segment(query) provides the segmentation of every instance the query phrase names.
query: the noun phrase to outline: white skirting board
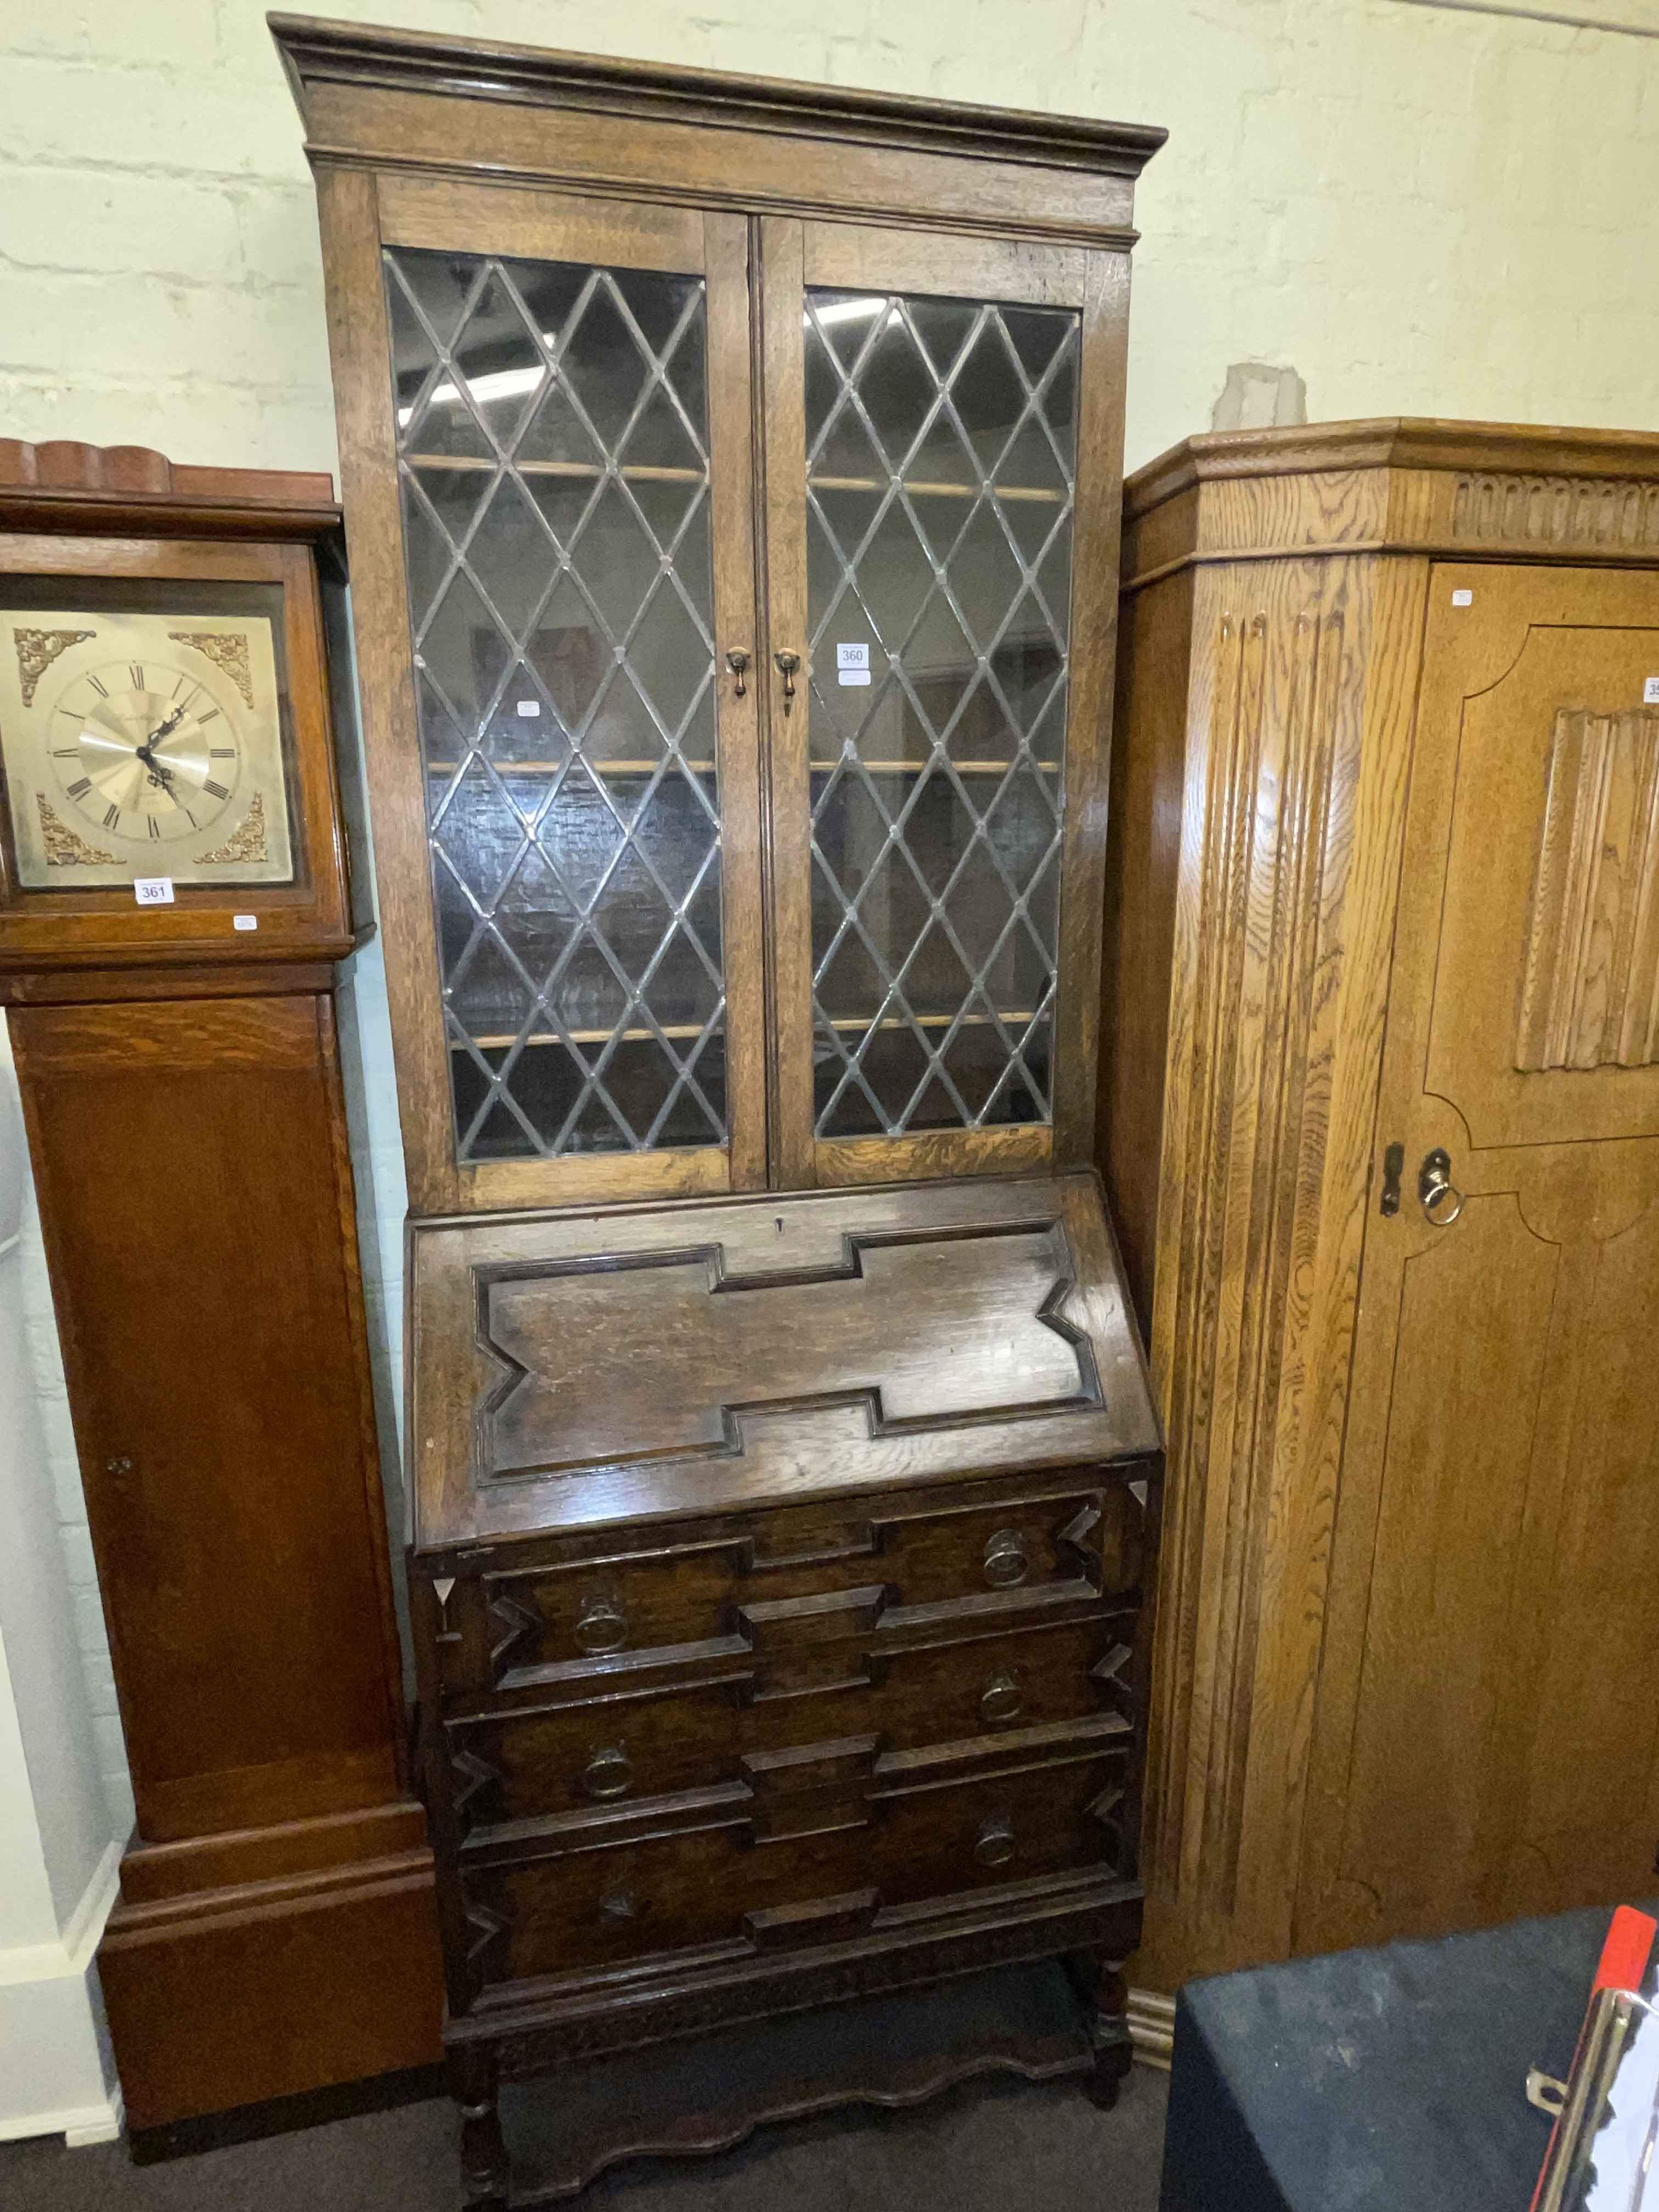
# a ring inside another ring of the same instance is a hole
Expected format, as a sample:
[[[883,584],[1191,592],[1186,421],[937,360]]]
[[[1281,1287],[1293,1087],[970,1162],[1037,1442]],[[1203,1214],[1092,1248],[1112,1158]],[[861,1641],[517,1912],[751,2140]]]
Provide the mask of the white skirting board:
[[[1128,1992],[1127,2014],[1135,2060],[1166,2071],[1170,2069],[1175,2014],[1175,2001],[1170,1996],[1132,1987]]]
[[[71,2147],[114,2140],[123,2130],[122,2101],[106,2032],[94,1955],[118,1887],[121,1845],[111,1844],[58,1941],[0,1949],[0,2140],[62,2132]]]

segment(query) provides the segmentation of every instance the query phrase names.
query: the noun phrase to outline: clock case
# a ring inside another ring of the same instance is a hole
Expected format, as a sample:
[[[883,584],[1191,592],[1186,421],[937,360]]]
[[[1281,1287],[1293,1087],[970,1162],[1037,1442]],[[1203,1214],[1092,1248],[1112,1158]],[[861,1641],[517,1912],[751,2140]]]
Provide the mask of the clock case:
[[[325,964],[345,957],[368,925],[367,912],[354,910],[343,814],[353,811],[354,793],[342,793],[331,734],[328,634],[344,631],[340,518],[326,474],[176,467],[149,449],[0,440],[0,604],[15,584],[52,579],[60,607],[89,586],[101,597],[111,583],[176,586],[184,602],[193,586],[265,586],[281,590],[278,646],[295,872],[289,884],[177,887],[172,904],[139,908],[130,887],[27,889],[18,881],[9,790],[0,787],[0,1000],[9,1002],[106,995],[102,970],[125,974],[125,993],[139,988],[135,972],[227,963],[245,981],[248,968],[302,960]],[[234,916],[253,913],[258,930],[236,931]]]
[[[283,584],[299,883],[285,889],[180,890],[174,907],[137,908],[131,890],[16,895],[0,907],[0,973],[137,1814],[96,1963],[136,2159],[197,2147],[369,2076],[401,2076],[438,2058],[441,1990],[432,1856],[411,1778],[331,963],[354,948],[342,811],[325,631],[340,639],[331,666],[349,672],[337,515],[329,477],[179,468],[149,450],[0,441],[0,570],[87,576],[273,577]],[[232,913],[252,910],[258,933],[234,930]],[[340,686],[339,727],[353,726],[349,692]]]

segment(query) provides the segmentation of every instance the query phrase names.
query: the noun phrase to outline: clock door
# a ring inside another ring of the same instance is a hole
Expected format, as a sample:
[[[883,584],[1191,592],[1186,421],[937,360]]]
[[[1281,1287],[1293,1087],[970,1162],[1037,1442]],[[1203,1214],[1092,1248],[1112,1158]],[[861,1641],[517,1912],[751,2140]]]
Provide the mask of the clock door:
[[[1099,931],[1098,838],[1085,833],[1096,807],[1109,696],[1110,606],[1073,610],[1073,568],[1114,557],[1119,493],[1112,320],[1126,305],[1115,257],[775,219],[765,224],[772,781],[777,894],[778,1178],[793,1184],[1022,1169],[1086,1156],[1092,1141],[1092,1024]]]
[[[741,220],[483,190],[388,193],[377,271],[387,342],[386,434],[395,465],[407,658],[397,672],[392,763],[419,823],[431,902],[406,934],[388,933],[388,964],[423,1037],[418,1204],[486,1205],[750,1187],[764,1178],[749,472],[746,232]],[[394,851],[381,878],[391,905],[415,870]],[[415,981],[429,958],[440,991]]]

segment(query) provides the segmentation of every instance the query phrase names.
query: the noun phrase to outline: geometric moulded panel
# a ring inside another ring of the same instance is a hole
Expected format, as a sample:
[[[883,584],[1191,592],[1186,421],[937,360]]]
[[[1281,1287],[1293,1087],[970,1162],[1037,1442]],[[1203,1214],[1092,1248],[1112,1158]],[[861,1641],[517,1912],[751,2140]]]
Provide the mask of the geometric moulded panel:
[[[1545,816],[1534,871],[1515,1062],[1522,1072],[1651,1065],[1659,1059],[1659,713],[1633,709],[1611,715],[1563,708],[1554,720]]]
[[[720,1144],[727,1138],[708,442],[705,286],[702,277],[397,249],[385,257],[409,608],[458,1156],[461,1163]]]
[[[816,1134],[827,1139],[1049,1121],[1063,800],[1080,319],[1075,313],[965,300],[811,289],[805,295],[804,322]]]

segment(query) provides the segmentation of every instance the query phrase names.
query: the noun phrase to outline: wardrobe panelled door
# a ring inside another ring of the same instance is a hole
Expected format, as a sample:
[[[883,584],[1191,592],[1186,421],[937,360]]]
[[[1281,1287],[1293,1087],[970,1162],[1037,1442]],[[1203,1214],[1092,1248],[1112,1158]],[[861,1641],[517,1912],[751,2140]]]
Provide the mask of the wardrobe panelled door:
[[[380,337],[385,409],[360,408],[398,505],[399,773],[425,842],[431,902],[410,946],[404,1029],[421,1036],[420,1180],[437,1205],[667,1196],[1044,1166],[1087,1156],[1093,1067],[1079,1041],[1091,995],[1061,954],[1068,901],[1082,968],[1099,858],[1084,833],[1096,748],[1067,746],[1070,720],[1109,683],[1109,641],[1073,618],[1079,552],[1110,542],[1117,497],[1116,437],[1089,434],[1086,356],[1116,392],[1123,301],[1103,256],[1083,250],[408,178],[375,195],[375,292],[352,309]]]

